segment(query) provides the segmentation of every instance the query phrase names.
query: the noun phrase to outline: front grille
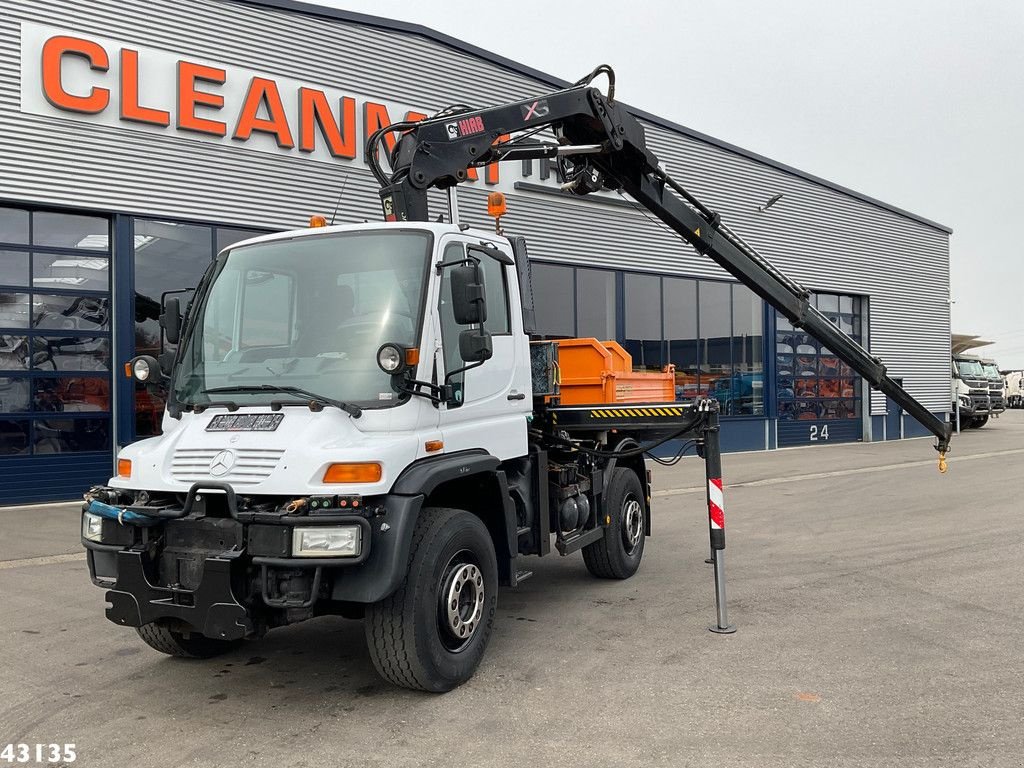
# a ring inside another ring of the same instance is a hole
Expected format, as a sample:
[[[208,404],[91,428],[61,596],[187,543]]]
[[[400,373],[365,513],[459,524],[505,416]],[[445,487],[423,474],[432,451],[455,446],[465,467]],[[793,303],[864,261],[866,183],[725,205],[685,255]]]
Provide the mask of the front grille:
[[[229,482],[235,485],[254,485],[268,478],[276,467],[285,451],[275,449],[213,448],[180,448],[173,453],[171,464],[171,474],[174,480],[186,483],[192,483],[211,480]],[[224,451],[229,451],[231,455],[231,465],[227,472],[220,474],[211,474],[211,463]]]

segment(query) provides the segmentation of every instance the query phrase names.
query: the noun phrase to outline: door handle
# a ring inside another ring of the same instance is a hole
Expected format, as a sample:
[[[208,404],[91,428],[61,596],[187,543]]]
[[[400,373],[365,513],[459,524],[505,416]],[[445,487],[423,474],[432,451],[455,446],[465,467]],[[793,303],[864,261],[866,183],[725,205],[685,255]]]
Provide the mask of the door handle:
[[[524,400],[526,397],[525,393],[512,393],[507,396],[507,400],[512,401]]]

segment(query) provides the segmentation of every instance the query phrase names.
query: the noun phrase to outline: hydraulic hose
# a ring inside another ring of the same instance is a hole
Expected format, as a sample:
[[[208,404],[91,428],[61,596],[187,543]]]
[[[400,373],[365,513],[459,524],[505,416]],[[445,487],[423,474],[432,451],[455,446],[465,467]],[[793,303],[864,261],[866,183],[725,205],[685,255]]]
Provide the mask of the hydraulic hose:
[[[130,524],[145,527],[153,526],[159,523],[160,519],[114,506],[92,499],[87,508],[88,512],[102,517],[118,521],[121,525]]]

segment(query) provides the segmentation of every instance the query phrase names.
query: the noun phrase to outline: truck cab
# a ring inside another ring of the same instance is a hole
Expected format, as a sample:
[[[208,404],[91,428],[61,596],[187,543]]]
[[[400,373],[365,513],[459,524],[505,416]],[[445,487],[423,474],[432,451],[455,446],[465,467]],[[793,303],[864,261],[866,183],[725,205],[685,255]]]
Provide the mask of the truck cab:
[[[997,416],[1006,410],[1006,400],[1005,383],[999,371],[998,366],[994,360],[985,359],[981,361],[982,365],[988,384],[990,404],[990,415]]]
[[[953,356],[952,376],[953,392],[953,407],[962,428],[980,428],[988,421],[990,410],[990,397],[987,377],[979,359],[962,354]]]

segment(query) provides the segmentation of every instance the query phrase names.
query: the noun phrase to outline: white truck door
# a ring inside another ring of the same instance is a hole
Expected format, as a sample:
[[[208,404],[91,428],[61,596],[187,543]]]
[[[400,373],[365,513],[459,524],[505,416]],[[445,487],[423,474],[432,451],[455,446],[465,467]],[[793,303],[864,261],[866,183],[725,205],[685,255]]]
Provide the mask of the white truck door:
[[[515,282],[511,268],[475,249],[472,254],[480,259],[484,278],[487,312],[484,328],[492,335],[493,357],[482,364],[453,376],[451,382],[455,388],[455,402],[441,406],[440,423],[446,453],[462,450],[481,448],[502,459],[526,455],[526,416],[532,408],[529,377],[528,344],[523,333],[518,304],[511,303],[510,287]],[[450,270],[443,270],[438,303],[444,373],[439,372],[439,379],[465,366],[459,355],[459,335],[467,326],[456,326],[451,308]],[[449,263],[466,257],[465,241],[454,240],[443,245],[443,261]]]

